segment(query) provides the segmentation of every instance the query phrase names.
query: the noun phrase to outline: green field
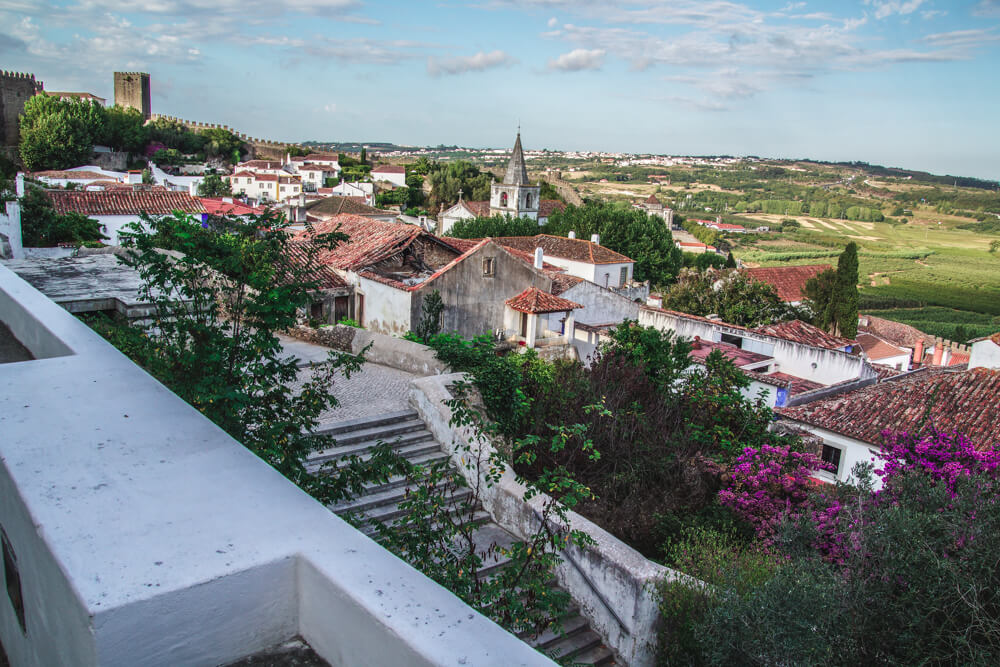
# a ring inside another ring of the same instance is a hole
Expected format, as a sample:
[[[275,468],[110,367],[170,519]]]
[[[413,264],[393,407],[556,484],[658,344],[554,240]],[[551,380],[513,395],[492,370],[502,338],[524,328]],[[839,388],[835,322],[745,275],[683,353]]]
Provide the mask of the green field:
[[[885,223],[863,223],[805,218],[812,226],[785,233],[774,233],[748,240],[735,250],[736,256],[754,264],[765,265],[835,263],[840,249],[850,240],[858,243],[862,307],[867,312],[913,325],[930,334],[953,338],[957,324],[964,324],[970,338],[1000,331],[1000,256],[989,252],[990,242],[999,237],[955,228],[955,223],[892,225]]]

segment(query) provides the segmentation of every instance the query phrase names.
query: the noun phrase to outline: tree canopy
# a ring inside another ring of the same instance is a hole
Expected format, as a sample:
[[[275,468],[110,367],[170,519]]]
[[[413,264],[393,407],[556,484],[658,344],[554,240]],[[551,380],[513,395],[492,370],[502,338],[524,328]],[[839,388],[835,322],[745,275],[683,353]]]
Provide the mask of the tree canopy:
[[[49,199],[41,188],[30,186],[21,201],[22,244],[26,247],[51,247],[61,243],[93,243],[107,239],[101,232],[101,223],[80,213],[73,212],[65,214],[57,214]]]
[[[448,232],[448,236],[459,238],[472,239],[488,237],[523,236],[533,236],[541,232],[537,221],[526,218],[512,218],[508,216],[498,215],[490,217],[478,217],[465,220],[461,220],[454,224]]]
[[[781,300],[772,286],[766,283],[750,279],[745,273],[731,269],[719,271],[699,271],[685,268],[676,281],[663,295],[663,307],[669,309],[700,316],[717,315],[726,322],[743,326],[753,327],[794,318],[799,314]]]
[[[856,243],[850,242],[839,257],[837,269],[829,269],[808,280],[804,288],[805,304],[813,314],[813,323],[817,326],[838,335],[853,339],[857,333],[857,323],[859,298],[858,285],[858,259]]]
[[[683,253],[674,245],[672,234],[662,219],[626,204],[588,201],[581,207],[570,205],[563,211],[553,212],[543,230],[545,233],[563,236],[574,230],[579,238],[589,238],[594,234],[600,235],[601,245],[627,256],[635,261],[634,278],[641,281],[648,280],[655,285],[665,285],[673,282],[682,267]]]

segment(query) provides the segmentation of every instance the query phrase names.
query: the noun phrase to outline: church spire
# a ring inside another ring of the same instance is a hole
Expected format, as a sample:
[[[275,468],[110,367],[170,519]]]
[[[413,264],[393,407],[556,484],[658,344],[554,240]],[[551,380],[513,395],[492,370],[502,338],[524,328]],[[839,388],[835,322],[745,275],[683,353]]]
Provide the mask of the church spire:
[[[506,185],[529,185],[524,156],[521,143],[520,132],[518,131],[517,136],[503,182]]]

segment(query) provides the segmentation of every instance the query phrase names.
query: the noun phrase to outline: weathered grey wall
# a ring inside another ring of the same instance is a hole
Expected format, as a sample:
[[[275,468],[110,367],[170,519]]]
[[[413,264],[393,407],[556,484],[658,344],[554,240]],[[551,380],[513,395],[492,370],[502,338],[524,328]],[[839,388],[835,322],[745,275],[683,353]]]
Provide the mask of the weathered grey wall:
[[[0,119],[2,119],[2,146],[16,146],[19,142],[19,118],[23,111],[25,102],[37,92],[42,89],[42,82],[36,81],[33,74],[4,71],[0,73]]]
[[[115,105],[134,108],[140,111],[145,118],[149,119],[151,115],[150,74],[141,72],[114,72],[114,95]]]
[[[486,333],[503,326],[503,316],[506,300],[517,295],[528,287],[534,286],[546,291],[551,289],[551,279],[537,271],[528,263],[513,256],[497,244],[490,242],[443,274],[423,284],[420,289],[413,293],[411,322],[421,322],[423,298],[435,290],[439,291],[445,307],[442,317],[442,332],[456,332],[465,338]],[[495,268],[493,277],[483,276],[483,260],[488,257],[495,257]]]

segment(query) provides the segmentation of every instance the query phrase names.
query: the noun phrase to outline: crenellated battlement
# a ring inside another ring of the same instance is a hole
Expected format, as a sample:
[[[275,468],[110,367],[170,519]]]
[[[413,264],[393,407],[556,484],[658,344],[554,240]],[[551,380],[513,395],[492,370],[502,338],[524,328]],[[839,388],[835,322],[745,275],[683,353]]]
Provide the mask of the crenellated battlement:
[[[0,146],[16,146],[19,139],[19,118],[28,99],[44,90],[43,82],[36,80],[35,75],[31,73],[4,70],[0,70],[0,127]]]
[[[183,125],[189,129],[196,131],[200,131],[208,129],[222,129],[230,132],[246,143],[256,147],[265,148],[279,148],[289,146],[289,142],[283,142],[264,139],[251,136],[245,133],[240,132],[227,125],[214,123],[208,123],[189,120],[174,116],[162,114],[152,114],[151,120],[163,119]]]

